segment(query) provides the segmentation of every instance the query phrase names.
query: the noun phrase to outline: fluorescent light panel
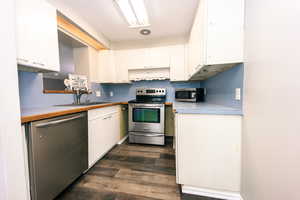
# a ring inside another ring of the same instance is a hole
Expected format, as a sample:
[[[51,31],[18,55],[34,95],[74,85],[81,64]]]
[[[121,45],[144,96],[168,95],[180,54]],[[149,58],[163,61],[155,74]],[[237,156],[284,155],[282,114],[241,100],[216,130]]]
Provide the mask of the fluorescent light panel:
[[[146,8],[144,2],[144,0],[115,0],[123,15],[126,19],[129,24],[129,27],[136,28],[134,27],[139,27],[150,26]]]
[[[149,26],[149,22],[147,12],[145,5],[144,0],[131,0],[131,3],[136,16],[138,21],[141,26]]]

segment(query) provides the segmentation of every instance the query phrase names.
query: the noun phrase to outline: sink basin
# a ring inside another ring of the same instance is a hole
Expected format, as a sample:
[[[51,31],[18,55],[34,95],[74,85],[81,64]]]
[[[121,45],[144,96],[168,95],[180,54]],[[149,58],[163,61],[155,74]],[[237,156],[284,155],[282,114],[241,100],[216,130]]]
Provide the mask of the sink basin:
[[[75,104],[70,104],[56,105],[57,106],[88,106],[93,105],[104,104],[111,103],[109,102],[89,102],[85,103]]]

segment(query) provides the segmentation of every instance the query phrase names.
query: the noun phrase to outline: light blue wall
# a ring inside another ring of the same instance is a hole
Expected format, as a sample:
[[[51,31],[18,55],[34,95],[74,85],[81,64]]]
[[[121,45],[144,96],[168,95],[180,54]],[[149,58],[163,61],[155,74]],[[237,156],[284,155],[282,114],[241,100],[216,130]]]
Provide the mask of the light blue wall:
[[[240,101],[235,100],[235,88],[241,88],[243,91],[243,80],[244,66],[241,64],[227,71],[221,73],[205,81],[191,82],[185,82],[175,83],[168,81],[144,81],[134,82],[131,84],[92,84],[92,91],[100,90],[102,95],[100,98],[95,96],[94,92],[87,98],[91,101],[126,101],[135,99],[135,92],[136,88],[144,87],[148,88],[152,87],[156,88],[157,87],[167,88],[167,101],[170,102],[174,101],[174,92],[175,88],[203,87],[207,87],[207,94],[206,101],[210,103],[235,107],[242,107],[242,100]],[[63,104],[68,104],[73,102],[73,94],[43,94],[43,86],[42,75],[38,73],[24,72],[19,71],[19,79],[20,97],[21,107],[42,107]],[[86,101],[87,95],[83,95],[82,100]],[[109,93],[112,91],[115,94],[110,98]],[[241,96],[243,93],[241,90]]]
[[[104,94],[107,100],[118,101],[126,101],[130,100],[135,99],[135,94],[136,88],[167,88],[167,101],[169,102],[173,102],[175,97],[175,88],[182,88],[197,87],[201,87],[201,82],[188,82],[174,83],[166,80],[164,81],[144,81],[134,82],[131,84],[107,84],[103,85],[103,87],[105,94]],[[110,90],[114,93],[114,97],[109,97]]]
[[[202,86],[206,88],[207,88],[207,92],[206,101],[210,103],[229,106],[234,107],[242,108],[243,90],[244,67],[244,65],[243,64],[239,64],[239,65],[206,80],[202,82]],[[235,100],[235,88],[241,88],[241,101]]]
[[[42,74],[38,73],[30,72],[24,72],[20,71],[18,72],[19,78],[19,86],[20,100],[21,106],[22,108],[41,107],[45,107],[55,105],[66,104],[73,103],[73,95],[71,94],[44,94],[43,91],[43,85]],[[90,94],[88,98],[92,101],[100,101],[101,99],[102,98],[97,98],[94,94]],[[92,90],[101,90],[101,88],[99,84],[92,84]],[[86,99],[86,95],[83,95],[82,101]]]

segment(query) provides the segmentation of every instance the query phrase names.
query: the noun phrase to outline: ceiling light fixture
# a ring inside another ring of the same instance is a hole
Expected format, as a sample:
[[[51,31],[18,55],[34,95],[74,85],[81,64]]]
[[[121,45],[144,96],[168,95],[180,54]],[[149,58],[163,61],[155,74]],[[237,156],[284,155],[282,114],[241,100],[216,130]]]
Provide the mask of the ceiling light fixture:
[[[140,32],[140,34],[145,35],[150,35],[151,34],[151,30],[147,29],[142,29]]]
[[[147,11],[145,5],[144,0],[115,0],[115,1],[123,15],[128,23],[130,28],[134,28],[150,26]]]

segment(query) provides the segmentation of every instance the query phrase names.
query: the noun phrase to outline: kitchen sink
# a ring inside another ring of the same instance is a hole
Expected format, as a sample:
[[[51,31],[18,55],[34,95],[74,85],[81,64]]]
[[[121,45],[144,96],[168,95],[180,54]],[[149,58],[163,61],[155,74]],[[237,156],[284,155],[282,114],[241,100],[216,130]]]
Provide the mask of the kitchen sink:
[[[106,104],[111,102],[85,102],[87,103],[74,104],[70,104],[56,105],[57,106],[88,106],[102,104]]]

